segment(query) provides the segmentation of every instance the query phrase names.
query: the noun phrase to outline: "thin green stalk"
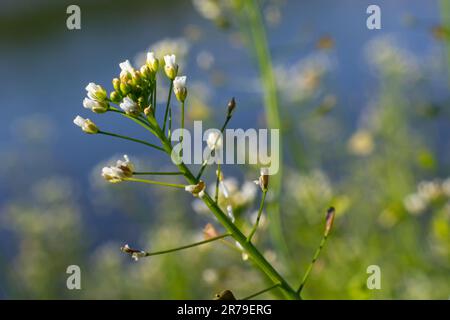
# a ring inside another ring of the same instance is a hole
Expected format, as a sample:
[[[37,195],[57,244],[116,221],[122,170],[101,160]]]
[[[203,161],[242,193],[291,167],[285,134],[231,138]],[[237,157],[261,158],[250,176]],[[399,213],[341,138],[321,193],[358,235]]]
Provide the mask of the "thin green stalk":
[[[309,277],[311,271],[319,255],[327,240],[328,236],[329,235],[324,235],[322,239],[318,248],[317,248],[312,260],[307,269],[300,285],[297,291],[298,294],[300,295],[303,288],[306,282]]]
[[[170,106],[170,102],[173,89],[173,80],[170,81],[170,86],[168,96],[165,112],[163,125],[163,129],[162,130],[165,135],[166,124],[169,110]]]
[[[183,175],[183,173],[179,172],[133,172],[133,175]]]
[[[181,129],[182,129],[181,133],[180,142],[183,142],[184,125],[185,117],[185,102],[183,102],[185,101],[181,102]]]
[[[267,192],[267,190],[266,189],[263,193],[259,209],[257,216],[256,222],[255,223],[247,239],[248,242],[250,242],[258,227],[261,216],[263,209],[266,196]]]
[[[158,181],[149,180],[136,178],[127,178],[123,179],[126,181],[137,182],[145,183],[155,185],[159,185],[178,188],[184,189],[185,187],[185,185],[179,184],[170,183]]]
[[[153,252],[146,252],[145,255],[146,257],[151,256],[159,255],[178,251],[198,246],[205,244],[222,239],[231,235],[227,233],[206,240],[182,246],[175,248]]]
[[[219,186],[221,174],[220,162],[219,164],[218,162],[217,167],[217,174],[215,190],[215,202],[218,203],[219,197]]]
[[[153,99],[153,105],[155,117],[156,117],[156,112],[157,106],[156,99],[157,91],[157,87],[156,74],[155,76],[154,84]]]
[[[152,127],[149,123],[138,117],[131,116],[120,110],[114,107],[112,107],[110,106],[108,110],[114,112],[118,113],[127,118],[130,119],[152,133],[153,135],[157,136],[156,131],[155,133],[155,128]]]
[[[164,151],[164,149],[163,148],[147,142],[142,140],[133,138],[126,136],[108,132],[98,130],[98,134],[101,134],[115,137],[131,141],[146,145],[160,151]]]
[[[267,292],[275,288],[279,287],[280,284],[275,284],[267,288],[257,292],[253,294],[242,299],[240,300],[248,300],[253,298],[257,296]]]
[[[240,13],[243,20],[247,21],[250,29],[250,37],[257,60],[260,72],[263,87],[265,112],[266,112],[266,120],[269,127],[280,130],[282,136],[283,132],[282,127],[275,75],[273,71],[272,60],[268,46],[268,42],[264,24],[259,6],[256,0],[243,1],[244,10]],[[279,251],[283,254],[285,262],[289,261],[289,251],[283,231],[280,212],[279,199],[282,187],[281,180],[283,175],[282,168],[280,164],[278,174],[271,176],[271,188],[274,194],[274,200],[268,204],[268,210],[270,210],[271,222],[269,226],[269,230],[275,245]],[[279,142],[279,163],[283,164],[283,157],[282,138]]]
[[[169,119],[168,132],[168,136],[169,140],[171,139],[172,129],[172,109],[170,105],[169,108]]]

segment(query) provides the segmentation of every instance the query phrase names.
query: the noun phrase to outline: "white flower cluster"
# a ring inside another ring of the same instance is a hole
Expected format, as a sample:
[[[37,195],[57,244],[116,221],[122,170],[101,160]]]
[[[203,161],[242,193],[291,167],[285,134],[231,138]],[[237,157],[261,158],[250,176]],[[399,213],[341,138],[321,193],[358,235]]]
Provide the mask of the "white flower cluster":
[[[406,209],[410,214],[416,215],[424,213],[429,207],[433,202],[442,198],[450,198],[450,177],[442,181],[437,179],[430,181],[423,181],[418,184],[416,192],[408,195],[404,198],[403,202]]]

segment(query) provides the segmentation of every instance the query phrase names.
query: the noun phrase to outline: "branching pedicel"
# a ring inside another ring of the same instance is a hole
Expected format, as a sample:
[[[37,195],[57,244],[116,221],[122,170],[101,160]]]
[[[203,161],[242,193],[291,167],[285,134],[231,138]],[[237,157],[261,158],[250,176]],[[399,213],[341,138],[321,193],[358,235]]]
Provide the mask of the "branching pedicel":
[[[253,227],[247,235],[235,225],[233,219],[218,206],[218,190],[222,175],[219,164],[217,168],[217,179],[214,199],[207,193],[205,181],[200,180],[208,164],[207,158],[198,173],[194,174],[183,162],[175,164],[177,170],[173,172],[142,172],[136,171],[128,156],[124,156],[124,160],[118,160],[115,166],[105,167],[102,171],[102,176],[111,183],[130,181],[183,189],[202,200],[226,231],[219,235],[213,226],[209,225],[204,229],[205,240],[176,248],[154,252],[149,252],[133,249],[126,245],[121,248],[123,252],[128,254],[135,260],[145,257],[169,253],[217,241],[221,241],[231,245],[224,239],[229,237],[233,238],[243,254],[249,257],[255,267],[268,277],[272,285],[251,295],[245,299],[251,298],[278,287],[287,299],[301,299],[301,292],[308,277],[313,265],[325,243],[331,229],[335,213],[334,207],[328,210],[324,235],[319,247],[298,289],[293,288],[273,267],[253,244],[252,239],[257,230],[269,185],[269,177],[266,168],[262,168],[258,183],[262,191],[262,197],[256,221]],[[157,108],[156,98],[157,74],[160,67],[160,61],[152,52],[148,52],[146,63],[138,70],[134,69],[128,60],[120,64],[120,77],[112,80],[114,90],[110,93],[109,98],[105,89],[99,85],[90,82],[86,88],[88,97],[84,99],[83,106],[96,113],[114,112],[133,121],[148,131],[159,140],[160,146],[148,142],[119,134],[100,130],[93,121],[77,116],[73,122],[88,134],[101,134],[136,142],[166,154],[171,158],[172,152],[171,134],[172,130],[172,109],[170,101],[173,91],[181,106],[181,128],[184,129],[184,118],[185,102],[187,95],[186,76],[178,76],[178,68],[175,55],[164,56],[164,65],[163,69],[170,82],[170,86],[162,124],[158,123],[156,116]],[[177,184],[139,178],[144,175],[182,175],[188,184]],[[234,98],[228,104],[224,123],[221,129],[222,134],[231,119],[236,106]],[[211,152],[222,143],[218,134],[208,139]],[[229,290],[225,290],[222,294],[216,295],[216,299],[234,299],[234,295]],[[180,141],[184,140],[182,135]]]

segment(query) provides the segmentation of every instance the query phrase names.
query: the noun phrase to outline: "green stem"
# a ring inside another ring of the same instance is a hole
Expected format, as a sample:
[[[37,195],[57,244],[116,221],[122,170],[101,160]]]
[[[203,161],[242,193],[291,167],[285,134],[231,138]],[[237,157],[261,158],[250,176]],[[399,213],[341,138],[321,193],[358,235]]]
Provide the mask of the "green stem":
[[[184,123],[185,119],[185,104],[184,100],[181,104],[181,129],[182,129],[181,133],[180,142],[183,142]]]
[[[283,135],[278,99],[276,80],[273,70],[272,60],[268,46],[268,42],[264,24],[259,6],[256,0],[243,1],[244,9],[238,14],[242,14],[243,20],[248,21],[248,25],[250,29],[250,37],[257,60],[261,76],[262,84],[264,88],[264,103],[267,123],[270,128],[279,129],[281,136]],[[274,200],[268,204],[268,210],[270,210],[271,222],[269,226],[269,230],[275,245],[285,258],[284,260],[288,262],[289,252],[282,226],[280,213],[279,198],[281,193],[282,166],[279,166],[279,172],[275,175],[271,176],[271,188],[274,194]],[[279,144],[279,162],[283,163],[283,155],[282,142],[280,139]]]
[[[217,174],[215,190],[215,202],[218,203],[219,197],[219,186],[221,174],[220,162],[219,164],[218,162],[217,167]]]
[[[114,112],[118,113],[127,118],[130,119],[152,133],[152,134],[156,136],[156,133],[154,128],[148,123],[137,117],[131,116],[120,110],[116,108],[110,106],[108,110]]]
[[[307,269],[300,285],[297,291],[297,292],[300,296],[302,290],[304,286],[317,259],[319,255],[327,240],[328,235],[324,235],[322,239],[318,248],[317,248],[312,260]]]
[[[263,209],[266,196],[267,192],[267,190],[266,189],[263,193],[259,209],[257,216],[256,222],[255,223],[247,239],[248,242],[250,242],[258,227],[261,216]]]
[[[251,299],[255,297],[271,290],[275,288],[279,287],[280,284],[275,284],[267,288],[257,292],[253,294],[242,299],[240,300],[247,300]]]
[[[183,173],[179,172],[133,172],[133,175],[183,175]]]
[[[180,184],[176,184],[158,181],[149,180],[136,178],[126,178],[123,180],[127,181],[138,182],[150,184],[155,185],[159,185],[178,188],[184,189],[185,187],[185,185]]]
[[[158,150],[163,151],[165,150],[163,148],[147,142],[142,140],[137,139],[126,136],[108,132],[102,131],[98,131],[99,134],[101,134],[115,137],[131,141],[146,145]]]
[[[170,106],[171,95],[173,90],[173,80],[170,81],[170,86],[168,96],[165,112],[163,125],[163,129],[162,130],[165,136],[165,132],[166,126],[167,118]]]
[[[247,241],[246,237],[232,221],[227,216],[206,192],[201,199],[211,211],[217,219],[232,237],[236,241],[241,244],[245,251],[249,256],[258,268],[275,284],[279,284],[282,289],[285,296],[289,299],[300,299],[300,296],[296,292],[276,270],[272,266],[252,243]],[[197,179],[186,166],[183,162],[177,165],[179,169],[184,175],[189,184],[197,184]],[[162,132],[159,132],[162,144],[165,149],[167,154],[171,156],[172,148],[170,142],[163,134]]]
[[[148,257],[148,256],[152,256],[164,254],[178,251],[198,246],[205,244],[222,239],[231,235],[227,233],[206,240],[187,245],[186,245],[179,247],[166,250],[159,251],[153,252],[146,252],[145,256]]]
[[[154,114],[156,118],[156,110],[157,106],[156,99],[157,91],[157,87],[156,74],[155,76],[154,87],[153,98],[153,102]]]

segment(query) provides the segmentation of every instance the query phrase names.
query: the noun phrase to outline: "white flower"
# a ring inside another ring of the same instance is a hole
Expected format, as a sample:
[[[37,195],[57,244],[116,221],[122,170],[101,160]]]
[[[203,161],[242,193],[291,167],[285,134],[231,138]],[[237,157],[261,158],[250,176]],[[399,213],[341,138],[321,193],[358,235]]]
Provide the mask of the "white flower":
[[[131,64],[129,60],[127,60],[125,61],[120,63],[119,65],[121,69],[120,77],[125,77],[129,75],[129,74],[134,75],[135,71]]]
[[[103,113],[107,111],[108,109],[108,105],[106,102],[102,101],[93,100],[89,98],[85,98],[83,101],[83,104],[84,108],[90,109],[92,111],[96,113]]]
[[[124,161],[119,159],[116,163],[116,167],[122,170],[123,174],[128,177],[130,177],[133,175],[134,167],[133,163],[130,161],[128,156],[126,155],[124,155]]]
[[[427,202],[418,194],[411,194],[404,198],[404,205],[407,211],[408,211],[412,214],[417,215],[422,213],[427,207]]]
[[[212,150],[216,149],[216,148],[220,150],[222,147],[222,134],[218,131],[211,131],[208,135],[207,140],[207,142],[206,140],[209,149]]]
[[[172,55],[165,55],[164,58],[165,65],[164,68],[166,74],[169,79],[174,80],[177,74],[178,70],[178,66],[176,63],[176,57],[173,53]]]
[[[442,182],[442,186],[441,187],[446,196],[450,197],[450,178],[448,178]]]
[[[172,67],[172,68],[176,68],[176,57],[173,53],[172,55],[166,55],[164,56],[165,66]]]
[[[159,61],[155,56],[154,52],[148,52],[147,55],[146,62],[149,67],[150,67],[151,71],[156,72],[158,69],[159,65]]]
[[[204,182],[203,181],[199,181],[199,183],[195,185],[189,185],[185,186],[185,191],[189,192],[190,193],[195,197],[200,197],[201,199],[204,195],[204,191],[206,186]]]
[[[130,248],[128,244],[125,244],[122,248],[121,246],[121,251],[125,253],[130,254],[132,259],[136,261],[138,261],[140,257],[141,258],[147,256],[147,253],[144,251],[137,250]]]
[[[78,115],[73,121],[75,125],[79,126],[85,133],[94,134],[98,132],[98,128],[91,120],[82,118],[82,117]]]
[[[111,183],[117,183],[123,181],[126,177],[124,173],[124,171],[117,167],[104,167],[102,170],[102,177],[106,180]]]
[[[120,104],[119,103],[120,108],[126,112],[128,114],[138,114],[139,112],[139,108],[136,102],[134,102],[131,98],[127,97],[126,96]]]
[[[92,100],[95,100],[100,102],[104,101],[107,95],[107,94],[106,90],[101,87],[101,86],[91,82],[91,83],[88,84],[85,89],[86,89],[88,97]]]
[[[187,94],[186,81],[187,76],[176,76],[173,82],[174,90],[174,92],[178,100],[182,102],[186,99]]]

